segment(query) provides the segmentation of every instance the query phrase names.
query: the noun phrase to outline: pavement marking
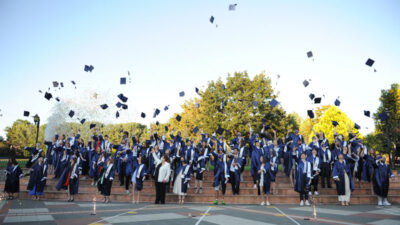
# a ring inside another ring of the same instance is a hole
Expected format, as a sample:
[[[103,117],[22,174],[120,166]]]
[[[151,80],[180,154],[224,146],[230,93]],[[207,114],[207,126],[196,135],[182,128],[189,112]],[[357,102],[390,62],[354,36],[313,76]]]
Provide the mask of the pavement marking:
[[[400,208],[394,207],[390,208],[383,208],[376,210],[368,211],[368,213],[379,214],[386,214],[384,215],[388,214],[395,215],[400,215]]]
[[[316,208],[317,214],[320,213],[324,213],[338,215],[348,216],[351,215],[358,214],[362,213],[358,211],[340,210],[333,209],[321,208]],[[313,210],[313,208],[311,207],[296,207],[294,208],[288,208],[291,210],[296,210],[308,212],[312,212]]]
[[[199,211],[205,212],[203,211],[205,211],[209,208],[211,208],[214,210],[212,211],[221,210],[225,210],[222,208],[213,207],[209,206],[211,207],[205,206],[197,206],[193,207],[188,207],[188,209]]]
[[[8,216],[4,219],[3,223],[15,223],[30,222],[47,221],[52,221],[54,220],[52,216],[48,215],[43,215],[45,216],[20,216],[14,217],[16,216],[8,217]]]
[[[118,214],[114,216],[107,217],[93,223],[90,224],[93,224],[98,223],[103,221],[107,221],[107,219],[109,219],[121,216],[129,213],[130,212],[132,211],[130,210],[128,211],[127,211],[123,213]],[[143,209],[147,208],[146,207],[147,206],[142,207],[134,210],[138,210],[136,211]]]
[[[208,207],[208,208],[204,213],[202,216],[203,217],[200,217],[198,221],[197,221],[195,225],[199,225],[201,222],[209,212],[211,209],[211,207]]]
[[[43,203],[47,206],[65,205],[72,205],[76,203],[68,202],[52,202],[48,201],[50,202],[45,202]]]
[[[0,210],[1,210],[6,202],[5,200],[1,200],[0,203]]]
[[[113,224],[118,223],[123,223],[140,222],[159,221],[175,219],[179,219],[188,218],[188,217],[174,213],[160,213],[158,214],[150,214],[132,215],[128,215],[109,218],[105,218],[102,220]]]
[[[27,208],[25,209],[9,209],[8,214],[19,214],[36,213],[46,213],[50,211],[46,208]]]
[[[96,203],[96,207],[108,207],[115,206],[115,207],[119,206],[117,207],[122,206],[129,206],[129,204],[117,204],[111,203],[113,204],[100,203]],[[88,207],[93,208],[93,203],[79,203],[81,204],[76,204],[80,207],[84,208]]]
[[[291,217],[287,215],[282,211],[276,207],[274,208],[280,213],[285,216],[293,222],[298,225],[300,225],[300,223],[299,223]]]
[[[259,221],[246,219],[238,217],[236,217],[225,215],[213,215],[215,216],[210,216],[205,218],[204,221],[221,225],[223,224],[236,225],[244,225],[242,224],[251,225],[271,225],[271,223],[267,223]]]
[[[370,222],[367,224],[380,225],[388,225],[399,224],[399,220],[384,219],[383,220],[373,221],[375,222]]]

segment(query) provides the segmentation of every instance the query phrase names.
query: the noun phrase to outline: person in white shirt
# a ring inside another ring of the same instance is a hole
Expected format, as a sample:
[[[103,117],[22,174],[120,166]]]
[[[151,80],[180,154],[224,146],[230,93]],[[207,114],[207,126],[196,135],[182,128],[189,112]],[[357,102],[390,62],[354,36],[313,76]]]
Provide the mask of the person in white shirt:
[[[152,152],[152,154],[155,161],[156,168],[155,170],[155,174],[154,179],[155,177],[156,197],[155,204],[165,204],[166,186],[170,178],[171,170],[170,163],[170,159],[168,155],[167,154],[163,155],[161,159],[158,156],[155,152],[153,147]]]

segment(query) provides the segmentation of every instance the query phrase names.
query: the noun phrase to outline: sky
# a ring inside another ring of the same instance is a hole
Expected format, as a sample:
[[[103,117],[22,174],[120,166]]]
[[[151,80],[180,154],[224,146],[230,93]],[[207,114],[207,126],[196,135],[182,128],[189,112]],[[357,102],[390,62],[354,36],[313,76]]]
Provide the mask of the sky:
[[[170,105],[170,111],[162,111],[158,120],[164,123],[175,112],[181,111],[180,105],[185,101],[196,96],[195,87],[204,88],[210,80],[223,79],[237,71],[247,71],[251,77],[262,72],[271,77],[273,86],[279,94],[278,100],[286,112],[296,112],[305,119],[308,109],[314,108],[307,96],[312,92],[318,96],[326,95],[321,104],[332,104],[338,96],[341,102],[340,109],[361,126],[361,133],[366,134],[374,129],[373,119],[363,116],[363,110],[375,111],[379,106],[380,90],[390,88],[391,83],[400,82],[400,0],[328,1],[225,1],[221,0],[185,1],[100,1],[0,0],[0,135],[5,136],[4,129],[18,119],[27,119],[33,122],[32,118],[23,117],[23,110],[31,111],[31,115],[38,114],[43,124],[51,114],[56,100],[47,101],[38,90],[46,91],[53,81],[65,82],[66,87],[53,93],[63,100],[78,102],[83,95],[98,93],[100,98],[91,104],[100,104],[98,100],[103,100],[111,106],[104,112],[104,122],[114,123],[123,122],[140,122],[146,124],[156,121],[150,117],[155,109]],[[116,97],[121,92],[128,97],[129,110],[121,112],[119,120],[114,118]],[[127,71],[131,72],[131,82],[126,85],[119,85],[119,77],[127,77]],[[92,73],[83,72],[84,64],[92,64],[95,68]],[[364,65],[369,57],[376,61],[372,68]],[[307,89],[302,84],[303,79],[312,79]],[[236,11],[228,11],[228,5],[237,3]],[[307,51],[313,51],[314,60],[307,58]],[[77,90],[70,84],[71,79],[77,83]],[[187,94],[182,98],[177,94],[183,90]],[[142,111],[148,115],[146,119],[139,117]],[[209,23],[210,16],[215,17],[214,24]]]

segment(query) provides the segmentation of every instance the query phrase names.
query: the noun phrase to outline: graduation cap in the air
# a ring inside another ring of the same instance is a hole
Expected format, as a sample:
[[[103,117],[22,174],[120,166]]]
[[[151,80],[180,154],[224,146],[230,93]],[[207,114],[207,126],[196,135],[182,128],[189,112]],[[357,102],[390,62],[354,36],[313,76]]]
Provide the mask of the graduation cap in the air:
[[[75,81],[72,80],[71,83],[74,85],[76,85]]]
[[[317,104],[321,103],[321,97],[318,97],[314,99],[314,103]]]
[[[309,84],[310,83],[306,80],[305,81],[304,79],[303,84],[306,88]]]
[[[72,110],[71,109],[68,115],[72,118],[75,114],[76,113]]]
[[[126,83],[126,77],[121,77],[120,79],[120,83],[121,85],[125,85]]]
[[[53,81],[53,87],[55,87],[55,88],[59,86],[59,83],[57,81]]]
[[[143,111],[141,114],[142,119],[143,118],[147,117],[146,116],[146,115]]]
[[[261,122],[262,120],[262,125],[264,125],[266,121],[266,120],[267,119],[263,118],[262,118]]]
[[[125,103],[126,101],[127,103],[128,98],[121,93],[121,94],[118,95],[118,97],[121,101]]]
[[[102,104],[100,107],[104,110],[108,108],[108,105],[106,104]]]
[[[339,100],[340,99],[336,99],[334,103],[337,107],[339,107],[341,103]]]
[[[46,92],[44,97],[48,100],[50,100],[52,98],[52,94],[47,92]]]
[[[58,102],[60,102],[60,101],[59,97],[57,97],[54,99]]]
[[[199,130],[200,129],[196,126],[193,131],[195,135]]]
[[[179,94],[180,97],[184,97],[185,96],[185,92],[183,91],[182,90]]]
[[[309,58],[313,57],[313,55],[312,51],[308,51],[307,54],[308,59]]]
[[[165,131],[168,132],[168,126],[165,126]]]
[[[116,113],[116,118],[119,118],[120,115],[118,111]]]
[[[253,101],[253,104],[256,108],[258,106],[258,102],[257,101]]]
[[[354,128],[358,130],[358,129],[362,128],[356,123],[354,123]]]
[[[387,112],[383,112],[379,114],[379,117],[382,122],[387,120],[389,117],[388,113]]]
[[[118,108],[121,108],[122,104],[121,102],[117,102],[116,105]]]
[[[332,125],[336,127],[337,125],[338,127],[338,122],[336,121],[332,121]]]
[[[80,122],[82,124],[84,124],[86,120],[87,119],[81,119]]]
[[[169,109],[169,105],[168,105],[164,107],[164,111],[167,111]]]
[[[24,111],[23,115],[26,117],[28,117],[30,114],[30,112],[28,111]]]
[[[92,125],[91,123],[89,128],[91,129],[97,126],[95,125],[97,124],[92,123]]]
[[[212,15],[209,20],[211,24],[212,23],[214,22],[214,17]]]
[[[160,110],[157,108],[156,107],[154,114],[153,113],[153,118],[157,118],[155,117],[158,116],[160,114]]]
[[[230,11],[234,11],[236,8],[237,4],[231,4],[230,3],[229,8]]]
[[[178,116],[177,114],[176,119],[179,123],[180,122],[182,118],[179,114]]]
[[[224,131],[224,129],[219,126],[216,132],[217,134],[222,135]]]
[[[126,110],[127,108],[128,110],[128,105],[126,104],[120,104],[122,105],[122,109]]]
[[[312,120],[314,117],[314,112],[311,110],[307,110],[308,117],[309,116]]]
[[[87,65],[84,66],[84,71],[87,72],[93,72],[91,71],[95,68],[91,65],[89,66]]]
[[[370,117],[370,111],[364,110],[364,115],[368,117]]]
[[[226,88],[225,84],[222,84],[221,88],[223,89],[221,90],[225,90]]]
[[[274,108],[278,103],[278,101],[274,99],[272,99],[269,104],[270,104],[270,106]]]
[[[309,97],[312,101],[315,97],[315,96],[312,92],[309,96]]]
[[[60,85],[63,89],[64,85],[63,82],[60,82]]]
[[[43,91],[39,90],[38,89],[39,93],[43,93],[41,92]]]
[[[157,127],[159,124],[159,122],[157,120],[156,123]]]
[[[195,107],[197,110],[200,106],[199,103],[195,103]]]
[[[365,64],[371,67],[374,63],[375,61],[369,58],[368,59]]]

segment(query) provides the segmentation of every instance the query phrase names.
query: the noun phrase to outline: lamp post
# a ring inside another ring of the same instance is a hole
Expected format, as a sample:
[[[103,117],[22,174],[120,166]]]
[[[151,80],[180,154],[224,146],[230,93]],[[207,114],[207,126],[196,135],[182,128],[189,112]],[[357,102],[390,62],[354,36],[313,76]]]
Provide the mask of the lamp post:
[[[36,144],[38,141],[39,130],[40,124],[40,117],[36,114],[34,117],[34,121],[37,129],[36,136]]]

